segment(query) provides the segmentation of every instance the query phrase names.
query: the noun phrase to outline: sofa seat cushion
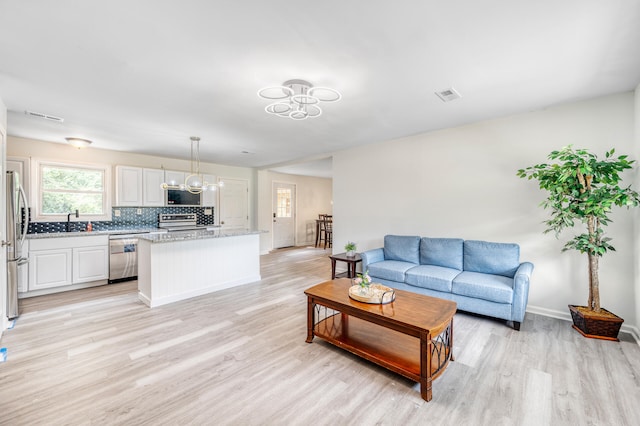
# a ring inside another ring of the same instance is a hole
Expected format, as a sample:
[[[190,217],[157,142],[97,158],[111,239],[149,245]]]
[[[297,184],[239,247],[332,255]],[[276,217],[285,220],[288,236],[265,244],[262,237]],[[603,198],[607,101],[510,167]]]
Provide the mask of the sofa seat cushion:
[[[383,246],[385,260],[393,260],[412,263],[419,264],[419,260],[420,236],[409,236],[387,235],[384,238],[384,248]]]
[[[380,278],[391,281],[404,282],[405,280],[405,272],[410,269],[416,266],[414,263],[392,260],[385,260],[385,261],[373,263],[368,265],[368,271],[370,276]]]
[[[481,241],[468,240],[464,242],[464,271],[477,272],[487,274],[498,275],[513,278],[515,273],[519,266],[519,245],[511,243],[500,243]]]
[[[464,296],[487,300],[498,303],[512,303],[513,299],[513,279],[504,276],[464,271],[453,279],[452,289],[452,293]]]
[[[418,287],[445,292],[451,292],[452,288],[452,280],[461,272],[458,270],[439,266],[427,265],[422,265],[411,268],[406,272],[405,283]]]

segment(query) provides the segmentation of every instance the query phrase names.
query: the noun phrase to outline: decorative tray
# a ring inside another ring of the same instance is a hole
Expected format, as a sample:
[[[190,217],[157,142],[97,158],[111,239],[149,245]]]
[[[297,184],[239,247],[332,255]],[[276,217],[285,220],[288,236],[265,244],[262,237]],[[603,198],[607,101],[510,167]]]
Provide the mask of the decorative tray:
[[[371,304],[385,304],[393,302],[395,299],[395,291],[391,288],[380,284],[372,283],[367,291],[363,293],[361,287],[358,285],[354,285],[349,288],[349,297],[358,301]]]

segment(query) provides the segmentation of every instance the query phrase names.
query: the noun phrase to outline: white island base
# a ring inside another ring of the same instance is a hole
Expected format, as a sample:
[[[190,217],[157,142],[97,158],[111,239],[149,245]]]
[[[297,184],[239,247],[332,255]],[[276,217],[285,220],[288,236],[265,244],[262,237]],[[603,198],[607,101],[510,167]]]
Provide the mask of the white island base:
[[[192,233],[161,235],[140,238],[138,244],[138,279],[139,299],[151,308],[206,294],[227,288],[260,280],[259,233],[236,233],[224,234],[211,231],[199,231]]]

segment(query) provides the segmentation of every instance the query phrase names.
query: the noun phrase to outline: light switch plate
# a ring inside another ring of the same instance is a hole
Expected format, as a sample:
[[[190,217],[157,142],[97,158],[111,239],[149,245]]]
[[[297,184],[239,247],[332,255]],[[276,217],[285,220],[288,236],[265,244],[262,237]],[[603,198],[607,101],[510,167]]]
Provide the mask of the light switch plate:
[[[120,217],[121,215],[121,211],[119,209],[115,209],[117,210],[114,210],[114,214],[116,217]]]
[[[138,208],[136,212],[137,215],[142,215],[142,209],[140,208]]]
[[[212,215],[212,209],[206,209],[205,207],[204,211],[204,215]]]

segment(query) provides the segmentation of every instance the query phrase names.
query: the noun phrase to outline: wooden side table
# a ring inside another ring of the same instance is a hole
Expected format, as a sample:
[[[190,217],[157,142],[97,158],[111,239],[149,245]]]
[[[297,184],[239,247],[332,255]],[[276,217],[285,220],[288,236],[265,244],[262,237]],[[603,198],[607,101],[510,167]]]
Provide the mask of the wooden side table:
[[[338,277],[354,278],[356,275],[356,267],[357,263],[362,261],[360,254],[356,254],[352,257],[348,257],[345,253],[340,253],[338,254],[330,255],[329,258],[331,259],[332,271],[332,280]],[[336,275],[336,262],[339,261],[347,263],[347,271]]]

